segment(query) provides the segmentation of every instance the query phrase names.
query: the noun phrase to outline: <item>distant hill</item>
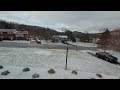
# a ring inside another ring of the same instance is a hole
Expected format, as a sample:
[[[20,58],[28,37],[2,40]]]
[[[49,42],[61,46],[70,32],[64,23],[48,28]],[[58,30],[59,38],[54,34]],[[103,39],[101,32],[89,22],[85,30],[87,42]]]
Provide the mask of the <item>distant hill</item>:
[[[34,37],[33,38],[35,37],[39,37],[39,39],[43,39],[47,40],[51,39],[53,35],[65,35],[65,33],[63,32],[59,32],[53,29],[43,27],[37,26],[28,25],[16,23],[14,22],[9,22],[4,20],[0,20],[0,29],[15,29],[21,31],[28,31],[30,35],[30,37]],[[72,34],[73,37],[83,39],[86,37],[86,33],[79,32],[77,31],[73,31]],[[95,34],[89,33],[89,37],[92,38],[99,37],[100,34],[98,33],[93,33]]]
[[[71,34],[73,34],[73,36],[78,38],[83,41],[87,40],[86,39],[99,38],[101,34],[99,33],[84,33],[76,31],[75,31]]]
[[[3,21],[5,20],[0,20],[0,29],[14,29],[22,31],[28,31],[31,37],[39,37],[41,39],[47,39],[45,40],[50,39],[51,39],[52,36],[58,34],[64,34],[62,33],[52,29],[38,26],[34,26],[30,25],[21,24],[13,22]]]

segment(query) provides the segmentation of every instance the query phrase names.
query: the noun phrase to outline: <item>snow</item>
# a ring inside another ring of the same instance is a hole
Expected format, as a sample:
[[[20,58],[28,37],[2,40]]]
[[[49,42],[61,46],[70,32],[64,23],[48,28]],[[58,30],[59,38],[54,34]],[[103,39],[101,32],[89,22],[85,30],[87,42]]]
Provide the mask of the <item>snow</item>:
[[[92,43],[88,43],[78,42],[74,42],[74,43],[70,41],[68,41],[68,43],[79,46],[90,47],[97,47],[97,44]]]
[[[85,72],[77,71],[79,73],[77,74],[76,75],[71,73],[73,71],[71,70],[58,69],[54,69],[55,71],[55,73],[53,74],[49,74],[48,71],[50,69],[44,68],[31,68],[30,66],[30,71],[26,72],[22,72],[22,71],[24,67],[14,66],[5,66],[4,69],[0,70],[0,73],[4,71],[9,69],[10,73],[9,75],[4,76],[0,75],[0,79],[33,79],[32,76],[32,75],[36,73],[40,75],[40,77],[35,79],[92,79],[90,78],[100,79],[100,78],[96,76],[96,73]],[[101,79],[113,79],[113,78],[115,79],[119,79],[119,77],[115,76],[108,75],[102,74],[101,73],[102,77]]]
[[[43,44],[56,45],[66,45],[62,43],[54,43],[48,40],[49,41],[41,40],[42,45]]]
[[[43,51],[35,51],[34,54],[46,55],[50,55],[51,53],[51,51],[45,50]]]
[[[109,63],[105,61],[92,56],[87,53],[88,52],[96,53],[95,52],[97,51],[85,50],[78,50],[80,51],[73,50],[69,50],[68,55],[68,70],[64,70],[65,66],[66,54],[66,50],[56,49],[49,49],[31,48],[14,48],[0,47],[0,64],[4,66],[4,68],[2,69],[0,69],[0,73],[6,70],[9,70],[11,73],[7,76],[1,76],[0,74],[0,79],[22,79],[31,79],[33,74],[36,73],[40,74],[39,80],[40,79],[85,79],[83,78],[88,79],[93,78],[100,79],[95,75],[98,73],[102,75],[103,77],[103,79],[118,79],[120,75],[120,66]],[[118,58],[120,62],[120,57],[119,52],[112,51],[108,51],[112,54],[118,57]],[[54,74],[48,74],[48,70],[50,69],[52,68],[57,72]],[[26,67],[29,67],[31,71],[27,72],[22,72],[22,69]],[[77,75],[71,74],[72,70],[76,70],[78,73]],[[100,49],[99,51],[101,51]]]
[[[20,40],[13,40],[15,41],[5,40],[6,41],[3,40],[2,42],[6,42],[19,43],[30,43],[30,41]]]

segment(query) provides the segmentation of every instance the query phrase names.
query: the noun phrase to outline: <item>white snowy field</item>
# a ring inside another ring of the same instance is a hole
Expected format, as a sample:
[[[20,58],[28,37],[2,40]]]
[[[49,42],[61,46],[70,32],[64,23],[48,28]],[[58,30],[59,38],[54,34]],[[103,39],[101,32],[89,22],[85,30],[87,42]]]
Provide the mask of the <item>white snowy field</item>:
[[[68,41],[68,43],[79,46],[88,47],[97,47],[97,44],[91,43],[78,42],[74,42],[74,43],[70,41]],[[42,43],[44,44],[57,45],[66,45],[62,43],[52,43],[51,41],[47,41],[47,43],[45,40],[41,40]]]
[[[78,42],[73,42],[75,43],[68,41],[68,43],[79,46],[90,47],[97,47],[97,44],[91,43]]]
[[[102,78],[99,78],[97,75],[96,77],[96,73],[86,72],[77,71],[78,74],[76,75],[77,74],[72,74],[72,70],[57,69],[53,69],[55,70],[55,73],[53,74],[49,74],[48,71],[50,69],[46,68],[34,68],[30,67],[30,71],[26,72],[22,72],[22,71],[24,67],[18,66],[5,66],[1,71],[0,69],[0,73],[6,70],[9,70],[10,72],[10,74],[6,76],[4,76],[0,75],[0,79],[33,79],[32,76],[32,75],[36,73],[40,75],[38,78],[35,79],[119,79],[119,77],[117,76],[108,75],[104,74],[100,74],[102,75]]]
[[[66,52],[66,50],[54,49],[48,49],[30,48],[10,48],[0,47],[0,65],[2,65],[5,67],[2,69],[0,69],[0,73],[6,70],[9,70],[11,73],[9,75],[5,76],[0,75],[0,78],[3,79],[31,79],[33,74],[36,73],[40,74],[40,79],[87,79],[94,78],[98,79],[99,78],[95,75],[97,74],[101,74],[103,79],[118,79],[120,76],[120,66],[118,65],[111,64],[102,60],[87,54],[87,50],[81,51],[69,50],[68,57],[68,70],[64,70],[65,66]],[[52,68],[54,69],[56,73],[52,75],[48,74],[47,70],[51,69]],[[26,67],[30,67],[30,71],[28,72],[22,72],[22,69]],[[119,53],[111,51],[109,52],[112,53],[118,57],[118,58],[120,62],[120,57]],[[77,75],[71,74],[72,70],[74,70],[78,72],[78,74]],[[89,51],[92,52],[96,52],[94,51]]]
[[[58,42],[60,43],[54,43],[49,40],[48,41],[42,40],[41,41],[42,45],[43,44],[56,45],[65,45],[65,44]]]
[[[10,42],[21,43],[30,43],[30,41],[18,40],[12,40],[14,41],[7,40],[3,41],[5,40],[1,41],[4,42]]]

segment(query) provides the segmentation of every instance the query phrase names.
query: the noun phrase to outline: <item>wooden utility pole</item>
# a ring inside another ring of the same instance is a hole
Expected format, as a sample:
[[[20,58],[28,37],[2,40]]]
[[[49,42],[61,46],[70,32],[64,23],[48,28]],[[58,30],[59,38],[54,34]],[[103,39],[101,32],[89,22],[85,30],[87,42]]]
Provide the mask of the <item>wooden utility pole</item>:
[[[68,43],[67,45],[66,55],[66,59],[65,70],[67,70],[67,64],[68,52]]]

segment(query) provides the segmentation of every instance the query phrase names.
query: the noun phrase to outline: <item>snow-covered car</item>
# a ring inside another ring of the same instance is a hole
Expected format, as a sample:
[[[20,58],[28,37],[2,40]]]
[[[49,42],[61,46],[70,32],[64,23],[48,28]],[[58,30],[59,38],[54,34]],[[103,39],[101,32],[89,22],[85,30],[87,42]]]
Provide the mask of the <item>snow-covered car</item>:
[[[97,52],[96,55],[97,57],[109,62],[113,63],[117,63],[118,61],[118,59],[114,56],[106,52]]]

